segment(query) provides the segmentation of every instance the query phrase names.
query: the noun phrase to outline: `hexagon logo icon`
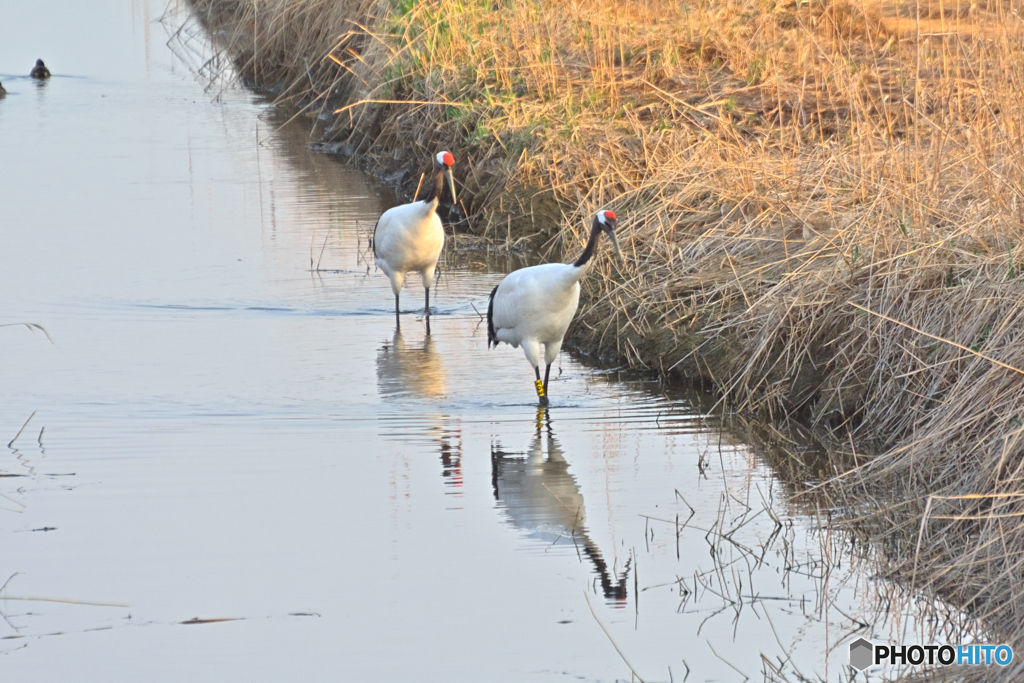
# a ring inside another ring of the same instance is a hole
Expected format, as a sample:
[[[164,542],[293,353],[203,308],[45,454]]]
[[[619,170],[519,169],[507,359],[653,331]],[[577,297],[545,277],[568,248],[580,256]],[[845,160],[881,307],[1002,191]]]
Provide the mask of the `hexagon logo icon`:
[[[873,647],[872,643],[864,638],[859,638],[850,644],[849,649],[850,665],[861,672],[873,664]]]

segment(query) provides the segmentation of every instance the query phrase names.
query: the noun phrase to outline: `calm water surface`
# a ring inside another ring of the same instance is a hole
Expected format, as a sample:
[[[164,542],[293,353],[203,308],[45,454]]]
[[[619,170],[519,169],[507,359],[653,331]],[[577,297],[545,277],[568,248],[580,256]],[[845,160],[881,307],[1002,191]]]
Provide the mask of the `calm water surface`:
[[[756,451],[708,427],[698,410],[649,381],[625,381],[563,353],[551,384],[552,407],[538,416],[529,368],[518,349],[486,350],[485,297],[509,265],[449,249],[429,337],[420,315],[410,312],[396,332],[388,281],[367,264],[367,233],[394,198],[365,175],[308,150],[305,122],[288,123],[248,92],[205,83],[195,72],[209,56],[201,39],[169,38],[185,19],[180,11],[158,24],[163,5],[136,0],[6,4],[0,10],[0,78],[10,93],[0,105],[0,322],[39,322],[54,339],[17,327],[0,327],[0,438],[14,442],[0,451],[1,582],[0,671],[11,681],[339,681],[628,681],[632,675],[604,629],[644,680],[740,680],[777,669],[788,676],[846,680],[846,643],[861,634],[883,640],[927,627],[846,543],[820,528],[812,509],[789,501],[799,482],[782,482]],[[21,76],[43,57],[55,76],[41,86]],[[402,301],[409,312],[421,306],[422,290],[415,275]],[[309,269],[322,250],[321,273]]]

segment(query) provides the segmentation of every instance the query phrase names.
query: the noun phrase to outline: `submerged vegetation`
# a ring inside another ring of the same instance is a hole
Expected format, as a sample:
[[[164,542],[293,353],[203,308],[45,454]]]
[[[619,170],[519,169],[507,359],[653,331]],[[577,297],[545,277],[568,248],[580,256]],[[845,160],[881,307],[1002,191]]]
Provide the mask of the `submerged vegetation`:
[[[619,212],[626,263],[600,262],[606,276],[588,279],[572,341],[586,351],[625,358],[630,364],[713,384],[737,408],[773,418],[799,415],[831,430],[839,460],[858,464],[835,488],[886,524],[894,572],[986,619],[996,637],[1024,650],[1024,130],[1024,1],[923,0],[919,4],[808,0],[661,1],[414,0],[193,0],[196,14],[228,54],[240,78],[318,115],[315,134],[412,192],[422,160],[441,148],[455,151],[463,201],[459,229],[506,242],[528,237],[554,259],[579,247],[588,216],[601,207]],[[1016,662],[998,675],[1019,679],[1024,663]],[[981,667],[964,675],[988,680],[994,673]]]

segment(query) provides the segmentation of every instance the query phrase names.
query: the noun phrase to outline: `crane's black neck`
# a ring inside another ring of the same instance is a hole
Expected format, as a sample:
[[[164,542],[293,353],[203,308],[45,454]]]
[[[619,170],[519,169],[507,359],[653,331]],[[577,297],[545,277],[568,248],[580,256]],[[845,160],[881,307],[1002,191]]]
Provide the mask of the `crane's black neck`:
[[[596,217],[592,226],[590,237],[582,254],[572,265],[577,268],[585,266],[596,253],[597,246],[602,227]]]
[[[583,551],[591,560],[598,572],[600,581],[605,598],[609,600],[625,600],[628,596],[628,576],[630,569],[630,560],[626,561],[625,568],[621,575],[616,576],[611,572],[596,546],[587,537]]]
[[[439,201],[443,191],[445,169],[443,168],[435,168],[432,181],[428,183],[426,190],[426,194],[423,200],[429,203],[433,202],[436,206]]]

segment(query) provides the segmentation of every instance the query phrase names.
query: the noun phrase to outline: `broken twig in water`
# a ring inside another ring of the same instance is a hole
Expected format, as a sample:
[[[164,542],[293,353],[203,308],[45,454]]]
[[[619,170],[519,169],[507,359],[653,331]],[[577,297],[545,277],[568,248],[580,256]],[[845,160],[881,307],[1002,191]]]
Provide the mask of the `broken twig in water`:
[[[71,599],[23,596],[18,596],[0,595],[0,599],[4,600],[21,601],[42,602],[104,607],[130,608],[131,604],[84,601]]]
[[[320,265],[322,258],[330,233],[330,229],[328,229],[322,248],[317,261],[315,270],[319,272],[320,270]]]
[[[230,618],[204,618],[194,617],[191,619],[179,622],[179,625],[186,625],[207,624],[242,620],[243,618],[238,617]]]
[[[34,411],[23,424],[22,426],[9,443],[8,441],[7,447],[11,448],[13,444],[20,436],[36,413],[38,411]]]
[[[584,590],[584,596],[593,616],[602,630],[609,639],[611,643],[631,672],[641,683],[644,683],[644,679],[639,675],[630,663],[616,643],[608,630],[601,621],[593,607],[588,595]]]
[[[18,323],[10,323],[0,324],[0,327],[15,326],[25,326],[31,331],[39,330],[44,334],[49,342],[55,345],[47,330],[42,326],[36,323],[26,323],[20,322]]]
[[[744,677],[745,681],[750,679],[750,677],[744,673],[734,665],[717,653],[711,644],[710,640],[706,640],[707,643],[713,654],[719,659],[726,664],[731,668]]]

